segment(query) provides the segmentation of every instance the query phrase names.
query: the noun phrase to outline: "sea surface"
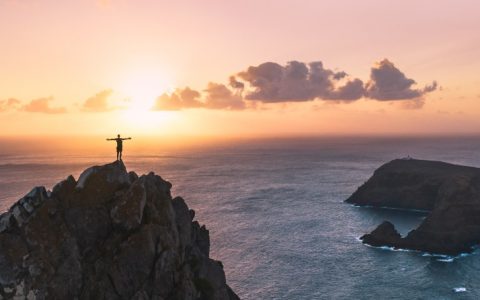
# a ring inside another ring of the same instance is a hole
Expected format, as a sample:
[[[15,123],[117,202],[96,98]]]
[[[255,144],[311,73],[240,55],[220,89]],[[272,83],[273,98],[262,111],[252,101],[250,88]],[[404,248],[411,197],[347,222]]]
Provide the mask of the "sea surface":
[[[241,141],[199,148],[192,147],[173,153],[158,149],[146,154],[129,153],[126,146],[124,160],[128,169],[141,174],[152,171],[173,183],[173,196],[183,196],[190,207],[196,210],[196,218],[210,230],[211,242],[211,257],[223,261],[228,283],[242,299],[480,299],[480,253],[454,258],[429,256],[419,252],[393,251],[364,246],[357,238],[372,230],[384,220],[391,220],[403,235],[418,225],[425,216],[421,213],[384,209],[358,208],[343,202],[355,189],[369,178],[378,166],[393,159],[409,156],[416,158],[438,160],[480,167],[480,137],[440,138],[436,137],[394,138],[338,138],[308,138]],[[76,177],[88,166],[111,162],[115,156],[75,155],[52,155],[48,153],[12,153],[0,148],[0,209],[5,210],[34,186],[45,185],[48,189],[71,173]]]

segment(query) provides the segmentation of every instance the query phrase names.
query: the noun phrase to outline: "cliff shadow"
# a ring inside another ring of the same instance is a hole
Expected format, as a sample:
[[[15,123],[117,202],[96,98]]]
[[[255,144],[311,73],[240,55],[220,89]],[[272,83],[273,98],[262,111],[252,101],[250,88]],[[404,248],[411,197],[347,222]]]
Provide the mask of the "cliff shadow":
[[[383,208],[364,206],[352,206],[352,208],[360,212],[360,216],[362,220],[363,225],[373,229],[377,227],[379,223],[384,221],[388,221],[395,225],[395,227],[399,233],[403,236],[407,234],[412,230],[418,227],[427,216],[428,216],[429,212],[411,210],[407,210],[387,208]]]

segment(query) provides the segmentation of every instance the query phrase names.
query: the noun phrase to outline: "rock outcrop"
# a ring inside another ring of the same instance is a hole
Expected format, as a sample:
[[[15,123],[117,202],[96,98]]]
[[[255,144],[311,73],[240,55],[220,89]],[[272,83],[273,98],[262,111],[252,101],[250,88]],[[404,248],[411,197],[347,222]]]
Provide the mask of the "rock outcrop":
[[[121,160],[104,166],[95,166],[84,171],[77,181],[71,176],[56,185],[50,193],[42,187],[37,187],[0,216],[0,299],[203,299],[239,299],[227,285],[222,263],[209,258],[209,231],[194,220],[194,213],[180,196],[172,199],[170,191],[171,184],[153,173],[139,177],[133,172],[128,173]]]
[[[388,246],[396,248],[410,249],[442,254],[455,255],[466,252],[470,252],[474,246],[480,242],[480,169],[472,167],[455,165],[442,162],[410,159],[398,159],[385,164],[375,171],[373,176],[345,201],[345,202],[363,206],[385,207],[407,209],[424,210],[430,212],[418,228],[414,229],[402,238],[390,223],[384,222],[372,232],[362,237],[363,242],[375,246]]]

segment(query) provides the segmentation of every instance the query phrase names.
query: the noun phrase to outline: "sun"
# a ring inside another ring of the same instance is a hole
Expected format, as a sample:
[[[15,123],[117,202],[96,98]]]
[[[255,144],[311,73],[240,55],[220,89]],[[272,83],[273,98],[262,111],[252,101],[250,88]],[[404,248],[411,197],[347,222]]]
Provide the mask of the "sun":
[[[175,121],[179,117],[174,113],[168,112],[152,111],[157,97],[166,92],[173,91],[173,86],[168,77],[158,72],[158,70],[144,70],[133,72],[129,72],[118,85],[117,91],[125,100],[125,109],[121,111],[120,116],[122,122],[129,130],[140,130],[143,132],[155,130],[155,128],[164,127]]]
[[[170,80],[164,75],[155,71],[148,71],[144,70],[140,72],[131,73],[124,79],[119,88],[120,93],[126,98],[128,110],[137,113],[151,110],[154,105],[156,98],[162,94],[173,89]]]

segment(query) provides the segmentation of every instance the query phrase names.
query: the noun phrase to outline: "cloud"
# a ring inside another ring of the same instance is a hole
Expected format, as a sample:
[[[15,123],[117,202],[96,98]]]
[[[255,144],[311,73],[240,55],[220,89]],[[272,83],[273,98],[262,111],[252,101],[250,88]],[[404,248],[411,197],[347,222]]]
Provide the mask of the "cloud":
[[[237,81],[236,77],[234,76],[230,76],[229,79],[229,85],[234,89],[238,89],[243,90],[245,86],[243,82]]]
[[[344,71],[335,71],[325,68],[322,62],[318,61],[307,63],[292,60],[283,66],[273,62],[266,62],[256,66],[251,66],[236,75],[248,85],[240,86],[235,76],[230,77],[230,86],[234,87],[238,86],[245,92],[245,100],[254,100],[266,103],[295,102],[319,100],[341,102],[352,102],[362,98],[384,101],[392,101],[405,100],[404,107],[413,109],[422,107],[425,102],[423,95],[436,90],[438,86],[436,80],[422,88],[415,88],[416,82],[412,79],[408,78],[386,58],[376,64],[371,70],[370,79],[366,84],[359,78],[353,78]]]
[[[115,107],[113,107],[109,106],[108,99],[112,94],[114,92],[110,89],[107,89],[102,91],[89,98],[82,104],[81,109],[82,111],[89,112],[104,112],[111,111],[115,109]]]
[[[311,101],[315,99],[346,101],[354,101],[359,99],[364,95],[363,86],[363,82],[359,79],[350,79],[345,83],[341,83],[349,76],[343,71],[337,72],[323,67],[323,63],[319,61],[307,64],[299,61],[290,61],[285,66],[272,62],[263,63],[257,66],[251,66],[245,71],[238,73],[238,77],[249,83],[253,90],[248,91],[245,97],[248,100],[255,100],[270,103],[282,102]]]
[[[343,102],[350,103],[363,98],[381,101],[402,101],[402,107],[413,109],[421,108],[425,102],[425,95],[439,88],[436,81],[421,88],[417,88],[415,80],[409,78],[386,58],[373,66],[370,71],[370,79],[365,83],[361,79],[353,77],[346,72],[325,68],[321,61],[306,63],[298,61],[291,61],[283,65],[273,62],[267,62],[254,66],[250,66],[245,70],[228,77],[228,82],[224,84],[211,81],[203,91],[188,88],[177,88],[173,93],[164,93],[157,98],[151,110],[177,110],[197,108],[225,110],[262,109],[262,103],[276,103],[301,102],[318,100],[327,101],[331,103]],[[53,114],[66,113],[66,107],[49,107],[50,102],[53,97],[36,99],[25,105],[21,106],[20,101],[12,98],[7,100],[0,101],[0,111],[15,110]],[[106,89],[85,100],[80,106],[80,110],[86,112],[106,112],[125,107],[117,107],[109,105],[109,99],[114,92],[110,89]]]
[[[219,109],[240,110],[245,108],[245,103],[242,98],[240,94],[237,94],[231,91],[228,87],[223,84],[221,84],[210,82],[205,90],[206,95],[205,102],[205,107],[212,109]]]
[[[21,102],[18,100],[14,98],[8,98],[10,99],[0,101],[0,112],[1,112],[18,109],[18,106],[19,108]]]
[[[328,100],[350,101],[354,101],[361,98],[364,94],[364,85],[362,80],[358,79],[354,79],[348,81],[342,86],[334,90],[330,91],[327,97]]]
[[[53,114],[58,114],[67,112],[66,108],[64,107],[57,107],[53,108],[49,106],[49,102],[54,99],[52,98],[54,97],[43,97],[45,98],[40,98],[32,100],[31,102],[21,107],[22,112],[23,111],[30,112],[42,113]]]
[[[153,110],[175,110],[191,108],[221,109],[238,110],[255,107],[257,103],[273,103],[300,102],[318,100],[350,103],[362,98],[368,98],[381,101],[405,100],[404,107],[409,108],[421,108],[425,102],[422,96],[437,89],[436,81],[422,89],[414,89],[415,81],[407,77],[389,61],[385,59],[376,64],[371,70],[370,79],[366,85],[361,79],[352,77],[346,71],[336,71],[325,68],[321,61],[306,63],[298,61],[291,61],[284,65],[273,62],[267,62],[254,66],[250,66],[246,70],[233,75],[228,78],[228,85],[210,82],[207,87],[201,92],[188,88],[178,89],[170,94],[164,94],[158,97]]]
[[[365,95],[370,98],[382,101],[399,100],[406,100],[419,98],[430,92],[436,90],[438,84],[434,81],[431,85],[426,86],[422,89],[416,89],[412,87],[417,83],[412,79],[408,78],[391,62],[387,59],[384,59],[376,64],[371,70],[370,81],[366,84],[365,91]]]
[[[233,110],[240,110],[245,108],[245,103],[241,96],[241,91],[235,92],[228,88],[227,85],[210,82],[205,90],[201,93],[188,87],[181,89],[176,89],[173,93],[169,94],[165,93],[156,99],[155,105],[153,106],[152,110],[177,110],[193,108],[218,109]]]
[[[415,98],[417,99],[413,99],[405,100],[401,101],[401,108],[405,109],[414,110],[419,109],[423,107],[425,103],[425,100],[422,98]]]
[[[173,93],[169,94],[165,93],[157,98],[152,110],[176,110],[192,108],[197,108],[205,106],[199,99],[201,94],[197,91],[187,87],[183,89],[176,89]]]
[[[339,72],[335,73],[333,76],[334,79],[338,80],[342,79],[347,76],[349,75],[346,72],[342,71]]]

